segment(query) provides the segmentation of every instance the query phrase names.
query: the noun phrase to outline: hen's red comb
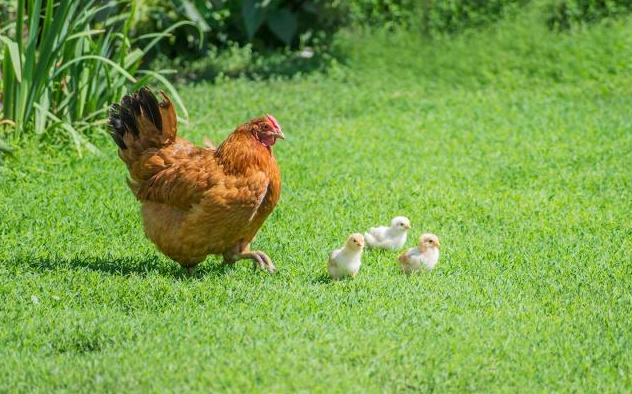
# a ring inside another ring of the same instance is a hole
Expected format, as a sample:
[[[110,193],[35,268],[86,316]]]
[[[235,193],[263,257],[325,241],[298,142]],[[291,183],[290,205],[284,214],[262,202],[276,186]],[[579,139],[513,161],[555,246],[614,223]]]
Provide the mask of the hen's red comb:
[[[280,130],[281,128],[279,124],[275,118],[272,115],[268,114],[267,117],[268,119],[272,124],[275,129]]]

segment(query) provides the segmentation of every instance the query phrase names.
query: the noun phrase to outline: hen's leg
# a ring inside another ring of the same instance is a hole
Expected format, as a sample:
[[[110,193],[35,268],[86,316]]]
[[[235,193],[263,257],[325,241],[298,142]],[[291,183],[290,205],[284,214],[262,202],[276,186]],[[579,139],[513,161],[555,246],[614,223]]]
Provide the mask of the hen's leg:
[[[253,268],[258,268],[273,273],[277,271],[271,259],[264,252],[258,251],[250,251],[250,244],[244,244],[235,246],[230,252],[224,254],[224,264],[231,264],[238,260],[249,259],[253,261]]]
[[[223,260],[222,264],[226,265],[230,265],[234,264],[236,260],[232,258],[232,254],[224,253],[223,256]]]

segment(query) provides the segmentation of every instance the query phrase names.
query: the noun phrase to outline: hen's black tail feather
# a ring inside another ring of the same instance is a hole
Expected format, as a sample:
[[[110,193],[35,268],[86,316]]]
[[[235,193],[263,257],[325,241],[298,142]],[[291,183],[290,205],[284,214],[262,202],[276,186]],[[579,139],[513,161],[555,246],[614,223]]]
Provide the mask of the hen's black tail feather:
[[[110,107],[109,114],[109,127],[111,136],[120,149],[128,149],[123,139],[126,133],[131,133],[137,139],[139,136],[139,131],[138,124],[136,119],[141,115],[141,111],[155,126],[159,133],[162,129],[162,120],[159,107],[160,105],[156,97],[152,92],[149,87],[145,86],[130,95],[125,95],[119,104],[114,104]]]

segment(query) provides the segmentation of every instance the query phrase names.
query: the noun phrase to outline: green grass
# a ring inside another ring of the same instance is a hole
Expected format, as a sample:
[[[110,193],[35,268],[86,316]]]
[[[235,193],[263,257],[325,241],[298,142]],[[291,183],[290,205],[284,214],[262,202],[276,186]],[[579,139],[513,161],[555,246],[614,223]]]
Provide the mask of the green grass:
[[[200,143],[205,134],[219,142],[238,123],[266,112],[276,115],[288,137],[274,148],[284,176],[282,200],[254,243],[276,260],[278,275],[254,274],[246,261],[225,269],[214,256],[201,265],[195,278],[188,277],[143,237],[137,203],[125,185],[126,170],[110,141],[97,142],[103,154],[79,159],[72,149],[57,151],[29,141],[0,172],[0,392],[382,392],[629,392],[632,388],[632,265],[631,183],[632,19],[560,36],[527,24],[506,22],[486,32],[430,44],[405,34],[340,36],[338,46],[348,57],[322,74],[267,81],[240,80],[180,87],[193,123],[180,128],[181,135]],[[414,224],[408,247],[426,230],[440,235],[444,253],[436,271],[408,278],[398,272],[395,253],[366,251],[358,278],[332,284],[325,276],[326,255],[349,235],[400,214],[409,216]]]

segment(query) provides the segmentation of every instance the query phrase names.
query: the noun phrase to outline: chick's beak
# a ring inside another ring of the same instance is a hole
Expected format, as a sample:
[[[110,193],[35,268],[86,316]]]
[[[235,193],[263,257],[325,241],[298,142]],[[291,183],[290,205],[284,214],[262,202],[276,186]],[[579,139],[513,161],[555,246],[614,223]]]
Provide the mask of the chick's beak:
[[[405,227],[405,229],[411,229],[412,226],[409,224],[407,224],[403,227]]]

